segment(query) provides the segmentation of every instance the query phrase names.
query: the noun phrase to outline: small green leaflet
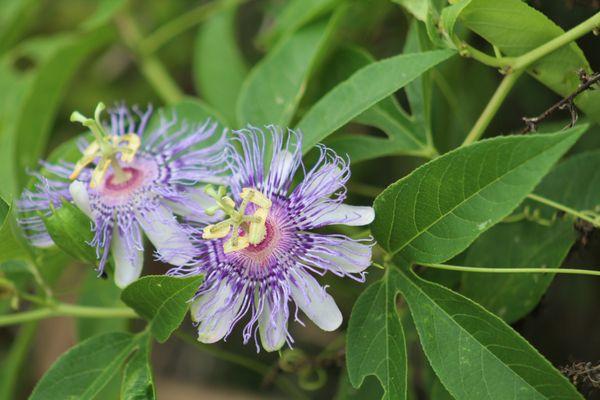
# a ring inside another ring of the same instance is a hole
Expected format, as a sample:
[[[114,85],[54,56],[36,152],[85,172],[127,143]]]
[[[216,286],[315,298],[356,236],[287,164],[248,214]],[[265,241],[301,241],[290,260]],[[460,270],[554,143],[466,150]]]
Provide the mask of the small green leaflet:
[[[587,126],[580,126],[561,133],[538,135],[499,137],[481,141],[467,147],[463,147],[442,156],[422,166],[390,186],[376,198],[374,205],[376,217],[371,230],[379,244],[389,253],[411,262],[443,262],[464,250],[481,234],[510,213],[534,188],[557,160],[567,151],[584,132]]]
[[[145,276],[126,287],[123,291],[121,297],[122,301],[133,309],[141,316],[149,321],[151,333],[161,343],[166,341],[182,322],[189,307],[189,303],[203,280],[203,276],[195,276],[183,278],[168,276]]]
[[[19,233],[15,226],[16,222],[13,214],[14,210],[14,205],[6,202],[0,196],[0,263],[9,260],[27,258],[27,253],[24,247],[21,243],[22,239],[18,238]]]
[[[424,281],[418,277],[411,271],[401,271],[397,283],[409,307],[424,350],[435,372],[446,388],[454,398],[464,400],[482,400],[503,398],[518,399],[583,399],[564,376],[545,359],[524,339],[500,319],[466,298],[442,286]]]
[[[385,392],[383,399],[392,400],[406,399],[407,389],[407,369],[406,346],[404,334],[396,306],[398,272],[390,269],[382,280],[370,285],[361,295],[353,308],[348,328],[347,341],[347,366],[350,383],[356,388],[360,387],[367,376],[374,375],[378,378]]]
[[[44,224],[54,243],[60,248],[68,254],[79,260],[87,262],[94,265],[98,263],[95,248],[88,244],[93,238],[93,234],[91,230],[92,221],[75,205],[64,200],[62,205],[54,210],[51,215],[47,217],[43,217]]]

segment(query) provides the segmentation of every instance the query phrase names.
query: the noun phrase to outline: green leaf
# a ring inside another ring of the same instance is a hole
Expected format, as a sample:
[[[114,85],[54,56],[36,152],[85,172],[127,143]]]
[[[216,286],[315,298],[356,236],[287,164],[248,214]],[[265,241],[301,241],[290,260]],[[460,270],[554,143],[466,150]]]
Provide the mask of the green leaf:
[[[308,79],[315,67],[328,43],[337,21],[335,14],[331,19],[320,20],[299,30],[281,42],[272,50],[254,67],[243,84],[237,105],[237,119],[238,125],[243,126],[250,124],[259,126],[270,124],[285,126],[289,124],[304,93]]]
[[[407,367],[406,346],[404,334],[396,306],[396,297],[398,290],[396,284],[398,273],[393,270],[388,270],[384,278],[368,287],[358,299],[353,309],[349,323],[347,337],[347,368],[350,381],[355,388],[360,387],[367,376],[374,375],[378,378],[385,392],[384,399],[406,399],[407,389]]]
[[[0,179],[3,183],[0,187],[0,193],[9,199],[28,182],[27,169],[34,169],[46,146],[50,131],[63,94],[67,91],[68,83],[86,57],[92,52],[106,45],[114,36],[114,30],[104,27],[87,33],[58,35],[51,37],[30,39],[0,59]]]
[[[425,353],[431,365],[445,387],[454,398],[464,400],[479,400],[504,398],[523,399],[578,399],[582,398],[564,376],[545,359],[524,339],[500,319],[466,298],[442,286],[427,282],[419,278],[411,271],[401,271],[397,283],[409,307]]]
[[[337,135],[327,139],[325,143],[341,154],[347,154],[353,163],[380,157],[394,155],[404,155],[429,156],[433,151],[424,126],[406,113],[392,95],[380,101],[356,117],[354,121],[366,125],[377,127],[387,134],[387,139],[365,135],[349,134]],[[329,74],[335,76],[337,82],[343,81],[359,69],[374,62],[374,58],[364,50],[356,47],[347,47],[341,49],[333,56],[334,62],[329,68]]]
[[[0,262],[4,262],[10,260],[27,258],[28,254],[21,239],[17,236],[19,233],[15,225],[16,222],[13,215],[13,204],[9,204],[0,197]]]
[[[572,208],[576,210],[600,212],[600,173],[600,151],[591,151],[578,154],[570,157],[557,165],[542,181],[539,186],[535,189],[535,193]],[[539,203],[535,205],[539,207]]]
[[[124,371],[121,387],[121,399],[134,400],[152,400],[156,399],[156,395],[154,386],[154,382],[150,365],[150,359],[151,335],[143,335],[138,339],[139,347],[131,359],[127,364]]]
[[[305,25],[333,9],[342,0],[289,0],[285,6],[273,19],[273,24],[260,33],[256,41],[262,46],[269,47],[281,38],[285,38]]]
[[[96,249],[88,244],[93,240],[93,234],[91,228],[92,221],[75,205],[64,200],[61,207],[54,210],[50,216],[42,217],[47,230],[53,241],[56,245],[68,254],[79,260],[95,265],[97,265]]]
[[[469,249],[465,261],[465,265],[477,267],[541,267],[555,268],[559,267],[576,239],[571,222],[561,220],[548,227],[527,221],[498,224],[478,238]],[[536,306],[548,288],[554,276],[550,274],[506,274],[464,273],[462,281],[461,293],[483,306],[500,317],[508,323],[514,322],[526,315]]]
[[[365,378],[360,388],[358,389],[353,388],[348,377],[347,371],[344,369],[341,373],[337,390],[334,400],[363,400],[380,399],[383,395],[383,391],[379,382],[376,378],[372,376]]]
[[[145,276],[126,287],[123,291],[121,297],[122,301],[133,309],[141,316],[149,321],[151,332],[160,343],[165,342],[174,330],[178,328],[184,318],[189,306],[189,301],[194,295],[203,280],[203,276],[195,276],[184,278],[180,278],[169,276]]]
[[[414,54],[403,54],[369,64],[359,70],[320,99],[304,116],[297,126],[304,134],[304,140],[303,144],[305,152],[332,133],[378,102],[387,97],[413,80],[429,69],[452,56],[456,52],[449,50],[437,50]]]
[[[37,384],[29,400],[81,399],[79,400],[93,399],[115,374],[119,371],[120,367],[134,348],[136,344],[135,338],[131,334],[125,333],[106,333],[83,341],[63,354],[51,367]]]
[[[36,11],[40,4],[34,0],[6,0],[2,2],[2,13],[0,13],[0,53],[7,51],[12,45],[18,41],[34,18]]]
[[[551,40],[564,33],[562,29],[543,14],[521,0],[462,0],[468,4],[460,10],[459,17],[465,26],[499,48],[501,52],[507,56],[519,56]],[[533,64],[527,69],[528,73],[561,96],[565,96],[575,91],[580,83],[578,72],[582,68],[589,72],[590,66],[583,53],[574,41],[554,51]],[[600,121],[600,91],[586,91],[577,97],[575,102],[588,116],[596,121]]]
[[[235,110],[236,103],[242,84],[247,73],[247,67],[236,43],[235,30],[235,18],[237,7],[228,7],[216,14],[200,27],[196,39],[194,53],[193,68],[196,90],[203,95],[207,102],[213,106],[223,114],[231,124],[236,121]]]
[[[533,189],[552,166],[575,142],[588,126],[583,126],[554,134],[499,137],[478,142],[468,147],[463,147],[442,156],[424,165],[390,186],[376,198],[374,205],[376,217],[371,230],[379,244],[389,253],[412,262],[443,262],[464,250],[481,234],[510,213]]]
[[[120,300],[120,295],[121,291],[114,283],[112,279],[105,279],[98,277],[97,271],[88,271],[82,286],[79,299],[78,304],[87,306],[104,307],[120,307],[124,305]],[[76,320],[78,337],[80,341],[101,333],[120,331],[124,331],[127,329],[128,321],[122,318],[104,318],[100,319],[90,318],[81,318]]]

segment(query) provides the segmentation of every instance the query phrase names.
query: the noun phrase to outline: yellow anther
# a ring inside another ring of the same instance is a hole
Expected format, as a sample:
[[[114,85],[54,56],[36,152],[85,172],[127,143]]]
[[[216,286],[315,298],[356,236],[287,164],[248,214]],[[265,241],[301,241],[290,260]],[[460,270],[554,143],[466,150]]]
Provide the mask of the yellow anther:
[[[89,128],[96,139],[83,151],[83,156],[76,164],[73,172],[70,176],[70,179],[74,179],[90,164],[96,162],[96,166],[93,171],[89,187],[93,188],[101,184],[102,180],[108,169],[108,167],[112,165],[115,176],[116,182],[124,182],[128,180],[130,176],[122,170],[119,160],[125,163],[131,163],[140,147],[141,142],[139,136],[134,133],[128,133],[124,135],[108,135],[105,131],[101,123],[100,118],[101,113],[105,108],[104,103],[99,103],[94,114],[94,119],[87,118],[78,112],[73,112],[71,116],[71,121],[80,123]],[[121,154],[120,160],[116,159],[118,154]]]
[[[244,188],[240,196],[242,199],[239,209],[236,210],[234,201],[225,195],[225,189],[221,187],[217,192],[212,185],[208,185],[205,189],[206,193],[215,199],[217,205],[207,210],[209,215],[213,215],[218,210],[222,210],[229,218],[216,224],[210,225],[204,228],[202,237],[205,239],[214,239],[223,238],[230,234],[230,238],[223,245],[225,253],[242,250],[251,244],[255,245],[261,243],[264,239],[266,235],[266,222],[272,202],[263,193],[251,188]],[[246,215],[246,209],[249,203],[256,204],[257,208],[252,215]],[[246,235],[240,236],[240,228]]]

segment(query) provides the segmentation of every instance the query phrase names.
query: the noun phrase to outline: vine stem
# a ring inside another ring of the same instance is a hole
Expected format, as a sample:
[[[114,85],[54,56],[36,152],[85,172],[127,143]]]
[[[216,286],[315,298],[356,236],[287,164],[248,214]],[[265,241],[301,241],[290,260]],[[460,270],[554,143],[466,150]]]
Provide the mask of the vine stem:
[[[600,26],[600,11],[593,16],[566,32],[538,47],[522,55],[515,58],[511,66],[514,71],[524,69],[539,59],[553,52],[563,46],[568,44]]]
[[[142,73],[157,93],[166,103],[171,104],[178,102],[183,98],[183,94],[181,90],[174,81],[158,58],[152,55],[143,53],[138,46],[142,41],[142,36],[140,28],[132,17],[125,12],[115,17],[115,22],[122,38],[126,45],[133,53],[140,68]]]
[[[538,60],[575,40],[600,26],[600,11],[593,16],[566,32],[520,56],[516,57],[494,57],[486,54],[474,48],[463,42],[459,44],[459,48],[462,48],[465,54],[484,64],[495,67],[501,67],[503,72],[507,74],[486,106],[484,110],[463,142],[462,146],[470,145],[481,137],[503,102],[518,78],[526,68]]]
[[[0,326],[5,326],[54,317],[67,316],[83,318],[138,318],[138,315],[131,309],[122,307],[118,308],[92,307],[75,305],[63,303],[57,303],[45,307],[23,312],[4,315],[0,315]]]
[[[568,274],[579,275],[587,275],[600,276],[600,270],[579,269],[559,268],[546,268],[542,267],[534,268],[515,268],[507,267],[497,268],[475,267],[461,266],[444,264],[430,263],[419,263],[419,265],[430,268],[455,271],[475,273],[534,273]]]
[[[467,146],[480,139],[481,137],[510,91],[522,73],[521,71],[517,71],[505,76],[493,95],[462,144],[462,146]]]
[[[582,220],[586,221],[590,223],[596,227],[600,227],[599,221],[585,214],[573,209],[569,207],[546,198],[532,193],[527,196],[528,198],[532,200],[551,207],[572,215]]]

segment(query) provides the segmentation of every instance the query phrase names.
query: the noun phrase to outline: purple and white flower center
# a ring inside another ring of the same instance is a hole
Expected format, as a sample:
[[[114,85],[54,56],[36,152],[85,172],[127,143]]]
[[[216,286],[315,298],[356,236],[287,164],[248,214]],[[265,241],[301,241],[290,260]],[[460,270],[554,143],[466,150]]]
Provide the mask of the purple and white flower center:
[[[110,205],[120,205],[128,202],[134,194],[153,184],[160,176],[160,168],[156,161],[151,157],[146,157],[140,154],[132,162],[121,170],[126,174],[127,180],[123,181],[118,180],[113,171],[110,171],[105,177],[97,189],[97,193],[102,197],[104,203]]]

